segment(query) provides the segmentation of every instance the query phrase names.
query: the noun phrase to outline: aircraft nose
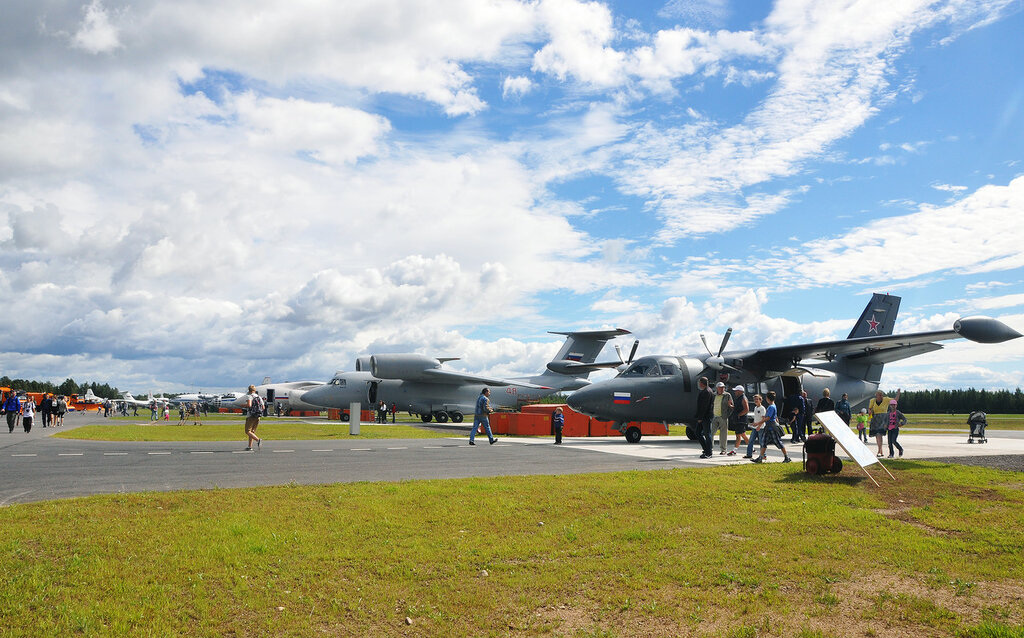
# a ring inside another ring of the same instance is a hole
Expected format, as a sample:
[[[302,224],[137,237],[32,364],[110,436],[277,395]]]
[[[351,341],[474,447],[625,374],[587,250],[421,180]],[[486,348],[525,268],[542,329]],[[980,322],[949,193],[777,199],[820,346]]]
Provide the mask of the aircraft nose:
[[[302,400],[307,403],[320,407],[332,407],[325,402],[330,393],[329,386],[325,385],[311,389],[303,395]]]
[[[594,411],[596,398],[598,394],[592,386],[590,387],[582,388],[575,391],[567,397],[567,404],[575,411],[585,414],[590,414]]]

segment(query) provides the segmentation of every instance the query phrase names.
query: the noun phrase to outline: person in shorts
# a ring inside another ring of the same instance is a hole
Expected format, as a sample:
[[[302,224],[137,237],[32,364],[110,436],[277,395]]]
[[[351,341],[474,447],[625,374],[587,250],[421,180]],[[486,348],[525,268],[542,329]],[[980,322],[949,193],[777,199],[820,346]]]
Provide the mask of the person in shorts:
[[[245,451],[252,451],[252,445],[255,440],[257,450],[261,445],[262,439],[256,435],[256,430],[259,424],[263,411],[263,401],[257,392],[254,385],[248,385],[248,392],[245,406],[246,416],[244,427],[248,445]]]
[[[769,391],[766,395],[766,399],[767,403],[765,415],[760,424],[755,423],[755,426],[762,425],[761,442],[761,446],[759,454],[757,458],[750,460],[755,463],[764,463],[766,456],[766,450],[768,445],[773,445],[781,450],[784,455],[783,463],[789,463],[791,460],[781,440],[780,431],[777,424],[777,407],[774,405],[776,396],[775,392]]]

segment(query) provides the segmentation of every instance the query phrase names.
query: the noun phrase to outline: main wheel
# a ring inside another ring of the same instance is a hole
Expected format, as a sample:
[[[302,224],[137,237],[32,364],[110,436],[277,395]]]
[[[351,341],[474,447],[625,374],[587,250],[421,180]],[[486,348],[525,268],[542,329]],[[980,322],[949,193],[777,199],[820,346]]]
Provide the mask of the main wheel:
[[[632,443],[637,443],[641,440],[642,436],[641,430],[637,426],[632,426],[627,429],[625,433],[625,438],[627,442]]]
[[[350,415],[348,414],[342,413],[341,416],[341,421],[345,422],[349,422],[350,420]]]
[[[455,423],[462,423],[464,420],[464,414],[459,411],[454,411],[450,413],[451,420]]]
[[[423,423],[427,423],[431,422],[432,418],[433,418],[431,414],[427,413],[425,413],[420,415],[421,420]]]
[[[447,412],[443,411],[439,411],[434,414],[434,418],[436,419],[438,423],[445,423],[449,420],[449,416]]]
[[[843,465],[842,461],[839,457],[834,457],[831,468],[831,473],[840,473],[842,469]]]

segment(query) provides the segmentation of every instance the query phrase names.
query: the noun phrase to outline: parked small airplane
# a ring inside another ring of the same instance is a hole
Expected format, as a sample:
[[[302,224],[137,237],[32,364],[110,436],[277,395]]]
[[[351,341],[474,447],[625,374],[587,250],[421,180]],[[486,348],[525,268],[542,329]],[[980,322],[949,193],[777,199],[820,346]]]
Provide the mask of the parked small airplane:
[[[269,410],[273,413],[275,405],[280,405],[283,413],[291,411],[320,411],[321,407],[304,400],[304,396],[308,391],[326,385],[321,381],[306,381],[271,383],[270,377],[265,377],[262,383],[255,388],[258,394],[263,397]],[[247,394],[242,393],[233,400],[221,399],[220,407],[237,408],[243,408],[247,402]]]
[[[552,333],[566,336],[566,341],[542,374],[523,378],[501,379],[463,373],[442,368],[442,364],[457,358],[433,358],[418,354],[381,354],[357,359],[355,372],[339,372],[325,385],[304,393],[303,401],[327,408],[347,409],[354,402],[372,406],[383,400],[389,406],[394,403],[399,411],[407,411],[419,414],[423,422],[462,422],[465,414],[472,414],[477,397],[485,386],[505,388],[490,396],[492,408],[515,408],[553,393],[578,389],[590,383],[586,377],[594,370],[622,365],[622,361],[594,363],[606,342],[620,335],[629,334],[625,329]]]
[[[575,410],[602,420],[612,421],[629,442],[639,442],[641,429],[627,424],[640,421],[687,424],[687,437],[696,439],[695,418],[699,377],[707,376],[712,386],[722,378],[730,389],[743,384],[748,396],[773,390],[777,393],[777,405],[782,405],[783,397],[805,389],[816,401],[828,387],[834,400],[847,392],[852,407],[870,398],[878,389],[884,364],[941,349],[935,341],[963,338],[980,343],[999,343],[1020,337],[1020,333],[997,320],[985,317],[962,318],[954,322],[951,330],[892,335],[901,298],[875,293],[846,340],[746,350],[728,353],[724,351],[732,330],[727,331],[717,353],[677,356],[661,355],[641,357],[614,378],[589,385],[568,396],[568,404]],[[807,360],[821,361],[811,366],[804,364]]]

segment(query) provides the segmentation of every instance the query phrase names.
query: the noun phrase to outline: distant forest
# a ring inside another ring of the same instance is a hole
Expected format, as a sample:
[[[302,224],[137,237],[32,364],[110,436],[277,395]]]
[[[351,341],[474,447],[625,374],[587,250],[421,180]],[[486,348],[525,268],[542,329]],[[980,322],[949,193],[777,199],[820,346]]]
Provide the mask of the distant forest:
[[[899,403],[899,408],[902,412],[922,414],[933,413],[961,413],[965,414],[978,409],[990,414],[1024,414],[1024,392],[1019,388],[1012,392],[1008,390],[999,390],[993,391],[971,389],[943,390],[903,391]],[[895,390],[889,390],[885,396],[895,397]]]
[[[19,379],[12,379],[6,376],[0,377],[0,386],[31,392],[45,392],[66,395],[76,394],[80,395],[85,394],[87,389],[91,389],[94,394],[99,397],[112,399],[122,397],[118,389],[107,384],[91,383],[78,384],[71,378],[66,379],[63,383],[56,385],[50,382]]]

